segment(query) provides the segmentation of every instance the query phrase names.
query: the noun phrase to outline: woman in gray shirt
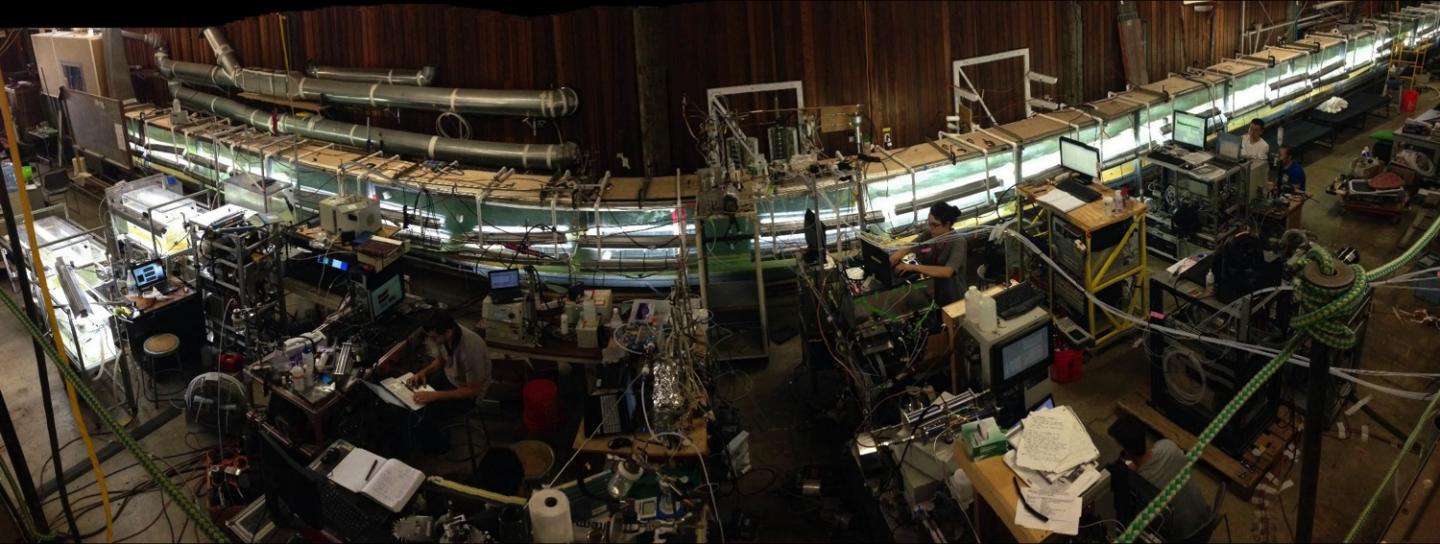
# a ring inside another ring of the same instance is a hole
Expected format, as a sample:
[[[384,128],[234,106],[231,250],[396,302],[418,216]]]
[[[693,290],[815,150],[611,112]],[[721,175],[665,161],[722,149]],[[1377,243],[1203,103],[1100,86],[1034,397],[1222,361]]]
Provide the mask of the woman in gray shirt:
[[[954,232],[954,224],[960,214],[959,208],[940,201],[930,208],[926,229],[916,239],[914,245],[904,247],[891,255],[890,262],[897,272],[913,272],[936,278],[935,296],[937,305],[944,306],[962,298],[965,291],[967,242],[963,236]],[[902,263],[904,256],[915,253],[917,265]]]

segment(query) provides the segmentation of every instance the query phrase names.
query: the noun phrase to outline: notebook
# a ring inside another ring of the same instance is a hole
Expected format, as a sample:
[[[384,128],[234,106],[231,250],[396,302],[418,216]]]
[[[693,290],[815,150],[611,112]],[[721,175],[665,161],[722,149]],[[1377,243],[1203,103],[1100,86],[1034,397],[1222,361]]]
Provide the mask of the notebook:
[[[426,385],[411,387],[408,382],[414,373],[407,373],[401,376],[383,379],[380,384],[389,394],[387,400],[392,404],[403,405],[413,411],[420,410],[424,406],[414,401],[414,393],[422,391],[434,391],[433,387]]]
[[[349,491],[368,497],[393,512],[399,513],[417,491],[425,478],[424,473],[396,459],[386,459],[361,448],[355,448],[329,473],[328,478],[337,485]]]

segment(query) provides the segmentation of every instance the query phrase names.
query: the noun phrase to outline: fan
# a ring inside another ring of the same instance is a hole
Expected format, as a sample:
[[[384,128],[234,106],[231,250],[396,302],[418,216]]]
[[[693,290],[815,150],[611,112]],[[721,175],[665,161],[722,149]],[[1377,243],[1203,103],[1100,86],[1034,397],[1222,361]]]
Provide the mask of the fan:
[[[197,376],[190,382],[184,395],[187,425],[191,431],[199,432],[206,431],[217,432],[222,435],[231,434],[238,437],[242,427],[248,407],[248,397],[244,385],[235,377],[219,372],[208,372]]]

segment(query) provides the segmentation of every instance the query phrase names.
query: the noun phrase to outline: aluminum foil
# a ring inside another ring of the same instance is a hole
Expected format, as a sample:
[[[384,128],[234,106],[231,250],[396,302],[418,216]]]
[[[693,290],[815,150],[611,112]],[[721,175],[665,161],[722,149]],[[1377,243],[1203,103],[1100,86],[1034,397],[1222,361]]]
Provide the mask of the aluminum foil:
[[[684,373],[678,360],[671,358],[656,358],[654,365],[651,396],[652,400],[651,424],[655,427],[651,432],[679,432],[683,434],[687,429],[689,405],[685,398],[683,385]]]

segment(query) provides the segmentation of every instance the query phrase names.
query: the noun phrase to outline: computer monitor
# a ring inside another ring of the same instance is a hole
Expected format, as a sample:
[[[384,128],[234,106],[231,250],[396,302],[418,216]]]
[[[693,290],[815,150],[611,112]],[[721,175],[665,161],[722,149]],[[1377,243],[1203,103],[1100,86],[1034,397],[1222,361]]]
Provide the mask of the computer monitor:
[[[136,284],[137,288],[142,291],[166,281],[166,274],[163,259],[156,259],[142,263],[131,268],[131,274]]]
[[[889,286],[893,280],[892,269],[890,263],[889,254],[885,249],[870,241],[861,239],[863,267],[867,275],[874,277],[884,286]]]
[[[512,269],[492,271],[489,275],[490,287],[492,291],[518,288],[520,284],[520,271]]]
[[[1242,147],[1241,136],[1224,132],[1221,132],[1217,138],[1217,151],[1220,156],[1233,160],[1239,160]]]
[[[806,210],[804,222],[804,231],[806,246],[805,261],[812,264],[822,261],[825,253],[824,247],[826,240],[825,234],[827,227],[819,218],[814,210]]]
[[[1009,381],[1021,377],[1037,365],[1048,360],[1051,355],[1050,327],[1046,325],[1036,329],[1007,344],[997,347],[1000,356],[1001,374],[1003,381]]]
[[[1068,170],[1087,177],[1087,181],[1100,178],[1100,155],[1098,149],[1073,139],[1061,137],[1059,143],[1061,166]]]
[[[250,434],[250,452],[259,452],[260,484],[266,499],[266,505],[280,526],[293,526],[296,522],[312,527],[324,527],[325,518],[321,505],[320,486],[324,477],[297,461],[290,451],[263,429],[255,429]]]
[[[371,290],[370,297],[371,319],[378,319],[397,304],[404,298],[403,278],[401,274],[396,273],[389,279],[381,283],[379,287]]]
[[[1173,142],[1187,149],[1194,151],[1202,150],[1205,146],[1206,130],[1206,118],[1180,111],[1174,113],[1172,138]]]

